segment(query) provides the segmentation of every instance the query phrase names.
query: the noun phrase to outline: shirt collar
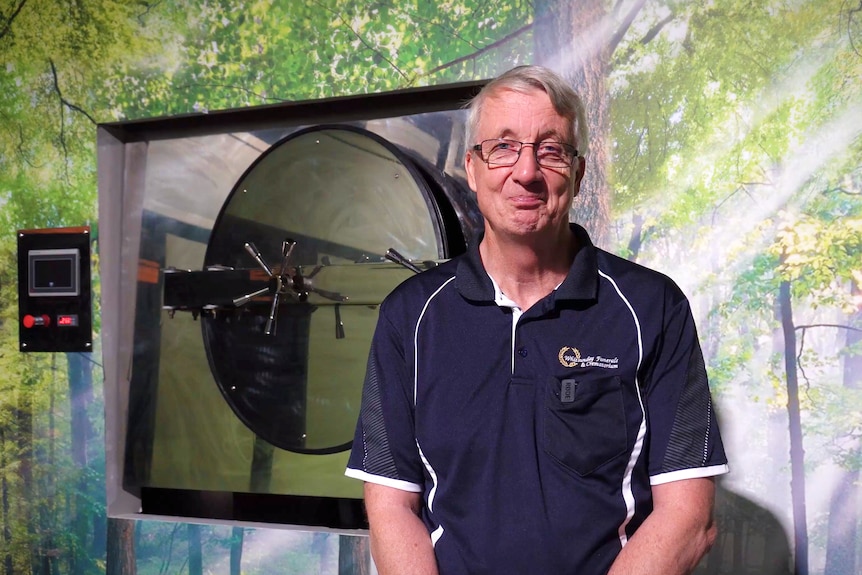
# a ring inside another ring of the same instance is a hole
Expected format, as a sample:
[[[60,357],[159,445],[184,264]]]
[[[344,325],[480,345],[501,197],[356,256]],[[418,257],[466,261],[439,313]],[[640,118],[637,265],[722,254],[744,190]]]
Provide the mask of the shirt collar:
[[[567,276],[557,289],[555,295],[555,300],[595,300],[597,296],[598,272],[596,249],[593,245],[586,230],[578,224],[571,223],[570,228],[577,238],[579,249],[573,261]],[[479,247],[484,233],[480,231],[476,238],[471,242],[467,252],[459,260],[456,272],[456,287],[463,297],[477,301],[495,302],[496,291],[492,281],[481,262]]]

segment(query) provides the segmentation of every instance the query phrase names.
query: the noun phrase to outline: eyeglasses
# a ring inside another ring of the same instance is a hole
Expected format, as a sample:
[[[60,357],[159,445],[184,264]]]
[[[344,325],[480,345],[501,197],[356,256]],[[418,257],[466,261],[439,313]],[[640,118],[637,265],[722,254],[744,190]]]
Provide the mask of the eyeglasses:
[[[473,150],[479,153],[481,159],[489,165],[498,166],[513,166],[517,162],[524,147],[528,145],[533,147],[535,159],[540,166],[550,168],[564,168],[571,167],[578,156],[578,151],[572,145],[556,141],[524,142],[508,139],[487,139],[473,146]]]

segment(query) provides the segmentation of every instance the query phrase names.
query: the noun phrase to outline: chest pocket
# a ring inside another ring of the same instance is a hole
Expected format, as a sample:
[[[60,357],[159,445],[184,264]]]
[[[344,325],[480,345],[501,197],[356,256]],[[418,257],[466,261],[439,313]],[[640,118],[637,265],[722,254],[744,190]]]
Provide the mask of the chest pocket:
[[[544,449],[552,457],[581,476],[587,475],[627,452],[627,436],[624,394],[621,378],[615,376],[596,379],[549,379],[545,391],[544,428]]]

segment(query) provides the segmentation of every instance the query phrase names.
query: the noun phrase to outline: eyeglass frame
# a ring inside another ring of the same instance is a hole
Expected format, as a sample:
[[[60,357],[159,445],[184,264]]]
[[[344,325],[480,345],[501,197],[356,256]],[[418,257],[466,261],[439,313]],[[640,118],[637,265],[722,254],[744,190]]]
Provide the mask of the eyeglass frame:
[[[508,138],[488,138],[471,147],[472,151],[478,152],[479,158],[489,166],[493,166],[510,167],[515,165],[519,160],[524,147],[528,145],[533,147],[533,155],[535,160],[539,166],[553,169],[556,168],[570,168],[574,166],[576,161],[580,156],[578,151],[573,145],[563,142],[552,140],[547,140],[536,142],[523,142]],[[482,149],[483,143],[492,142],[506,142],[519,145],[514,161],[511,164],[507,163],[491,163],[490,160],[485,158]],[[552,143],[561,145],[565,151],[569,153],[569,163],[565,165],[555,166],[547,166],[542,164],[539,160],[537,146],[544,143]]]

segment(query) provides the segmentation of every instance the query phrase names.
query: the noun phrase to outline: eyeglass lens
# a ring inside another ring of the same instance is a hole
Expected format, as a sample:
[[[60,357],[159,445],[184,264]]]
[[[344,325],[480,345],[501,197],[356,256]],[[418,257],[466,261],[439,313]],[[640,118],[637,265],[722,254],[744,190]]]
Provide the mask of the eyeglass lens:
[[[547,167],[568,167],[572,165],[573,159],[578,153],[571,145],[554,141],[532,142],[522,142],[506,139],[490,139],[482,142],[479,146],[484,160],[491,165],[510,166],[516,163],[525,145],[531,146],[536,160],[539,165]]]

